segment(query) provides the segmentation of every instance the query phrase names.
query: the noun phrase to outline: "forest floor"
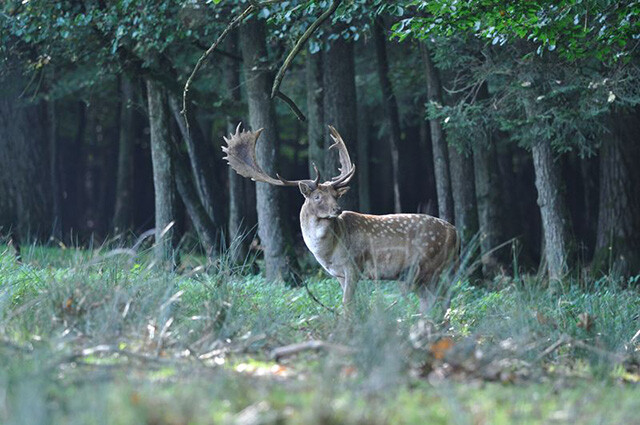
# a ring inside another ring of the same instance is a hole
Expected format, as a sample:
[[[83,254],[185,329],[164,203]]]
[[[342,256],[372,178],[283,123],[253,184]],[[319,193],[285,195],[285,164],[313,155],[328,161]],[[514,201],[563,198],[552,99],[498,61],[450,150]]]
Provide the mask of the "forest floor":
[[[551,292],[533,276],[504,277],[477,286],[462,278],[451,284],[451,307],[445,315],[437,305],[428,319],[419,315],[416,296],[402,291],[396,283],[360,283],[354,314],[348,317],[341,313],[339,284],[319,273],[307,276],[308,289],[265,283],[261,277],[234,270],[223,258],[204,269],[196,257],[185,258],[178,273],[164,272],[128,251],[25,247],[19,263],[10,248],[0,246],[0,423],[5,424],[532,424],[640,424],[640,277],[629,280],[569,278]],[[303,352],[287,353],[282,347],[306,342]]]

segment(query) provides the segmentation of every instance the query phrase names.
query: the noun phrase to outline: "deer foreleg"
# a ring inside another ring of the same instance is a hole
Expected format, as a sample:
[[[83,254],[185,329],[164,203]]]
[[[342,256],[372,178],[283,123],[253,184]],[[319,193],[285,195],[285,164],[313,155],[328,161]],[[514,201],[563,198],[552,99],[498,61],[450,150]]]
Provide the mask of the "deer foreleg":
[[[338,279],[341,285],[343,293],[343,307],[345,311],[349,311],[352,305],[353,299],[354,294],[357,283],[356,274],[350,271],[346,271],[344,277],[339,277]]]

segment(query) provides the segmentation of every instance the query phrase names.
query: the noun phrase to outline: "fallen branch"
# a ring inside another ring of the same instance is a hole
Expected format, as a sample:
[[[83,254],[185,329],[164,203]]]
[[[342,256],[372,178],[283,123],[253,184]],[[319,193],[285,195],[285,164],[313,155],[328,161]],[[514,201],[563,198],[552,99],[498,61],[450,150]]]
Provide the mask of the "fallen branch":
[[[341,2],[341,0],[334,0],[329,8],[316,19],[299,39],[287,57],[276,75],[272,88],[271,98],[277,97],[280,91],[279,88],[286,72],[295,57],[299,52],[306,42],[316,30],[329,16],[333,14]]]
[[[571,338],[565,334],[563,334],[558,340],[547,348],[541,353],[538,355],[535,361],[537,362],[541,360],[548,355],[555,351],[559,348],[571,342]]]
[[[292,356],[305,351],[333,350],[341,354],[351,354],[356,350],[347,346],[329,343],[317,340],[312,340],[305,342],[287,345],[273,349],[270,354],[270,357],[277,362],[284,358]]]
[[[53,369],[63,364],[76,362],[90,356],[98,354],[114,354],[144,362],[164,364],[174,364],[177,362],[173,359],[169,359],[133,352],[128,350],[120,349],[118,347],[107,345],[99,345],[94,347],[83,349],[79,351],[62,358],[49,367]]]

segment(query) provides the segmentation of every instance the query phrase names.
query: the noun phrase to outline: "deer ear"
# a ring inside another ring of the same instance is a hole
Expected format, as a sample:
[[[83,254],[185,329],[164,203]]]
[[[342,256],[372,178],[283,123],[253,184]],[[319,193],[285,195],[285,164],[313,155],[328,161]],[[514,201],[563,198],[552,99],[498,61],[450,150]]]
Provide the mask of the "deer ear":
[[[347,193],[350,188],[351,187],[347,186],[342,188],[337,189],[338,197],[338,198],[343,196],[343,195]]]
[[[309,197],[313,191],[310,185],[304,182],[299,182],[298,184],[300,192],[306,197]]]

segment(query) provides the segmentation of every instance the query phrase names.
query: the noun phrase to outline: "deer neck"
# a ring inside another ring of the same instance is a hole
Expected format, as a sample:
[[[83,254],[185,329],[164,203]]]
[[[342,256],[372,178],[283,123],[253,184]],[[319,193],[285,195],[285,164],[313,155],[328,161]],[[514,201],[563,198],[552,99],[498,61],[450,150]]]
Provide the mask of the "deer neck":
[[[300,212],[300,220],[302,233],[305,243],[314,256],[320,260],[323,257],[330,257],[338,244],[339,236],[339,218],[321,218],[312,213],[306,202]]]

